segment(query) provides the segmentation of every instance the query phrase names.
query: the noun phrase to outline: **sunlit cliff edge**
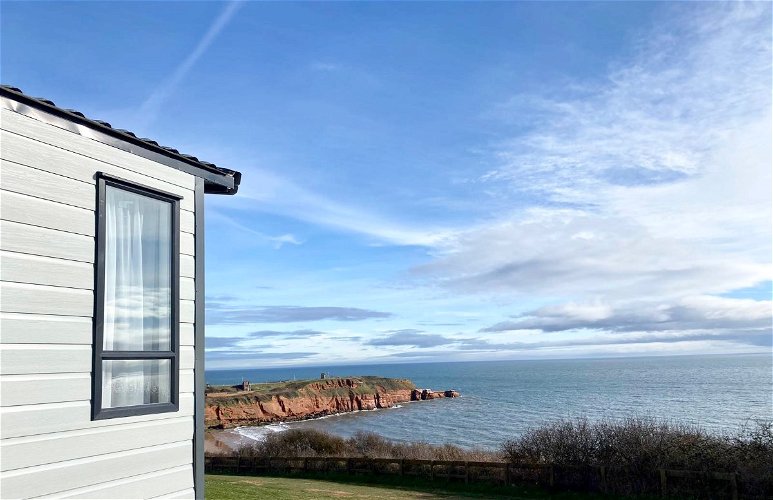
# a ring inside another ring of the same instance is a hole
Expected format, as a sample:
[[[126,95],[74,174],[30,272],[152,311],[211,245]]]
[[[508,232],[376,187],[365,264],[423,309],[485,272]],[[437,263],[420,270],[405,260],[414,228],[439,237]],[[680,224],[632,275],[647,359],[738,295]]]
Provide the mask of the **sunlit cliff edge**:
[[[348,412],[389,408],[401,403],[459,397],[459,393],[453,390],[439,391],[417,388],[411,380],[366,376],[359,377],[330,378],[259,384],[241,384],[237,386],[208,386],[206,396],[205,424],[209,428],[224,428],[301,420]]]

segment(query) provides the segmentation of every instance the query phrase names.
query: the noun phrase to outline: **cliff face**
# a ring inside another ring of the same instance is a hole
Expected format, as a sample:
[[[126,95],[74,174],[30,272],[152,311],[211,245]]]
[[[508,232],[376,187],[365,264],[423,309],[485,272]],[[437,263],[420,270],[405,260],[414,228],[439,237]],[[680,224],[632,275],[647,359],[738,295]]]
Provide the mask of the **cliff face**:
[[[209,391],[206,398],[205,421],[207,427],[224,428],[246,425],[258,425],[267,423],[300,420],[347,412],[391,407],[399,403],[459,396],[455,391],[433,391],[416,389],[413,383],[408,380],[389,379],[373,377],[352,377],[275,384],[267,388],[253,385],[251,391],[225,392]]]

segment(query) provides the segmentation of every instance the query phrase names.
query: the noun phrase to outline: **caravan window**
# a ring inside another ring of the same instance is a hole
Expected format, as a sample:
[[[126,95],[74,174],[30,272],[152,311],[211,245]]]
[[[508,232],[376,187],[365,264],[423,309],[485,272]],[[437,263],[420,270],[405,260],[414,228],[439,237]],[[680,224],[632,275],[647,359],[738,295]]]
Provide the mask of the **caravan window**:
[[[97,242],[96,269],[93,415],[94,419],[173,411],[178,410],[179,294],[179,197],[127,182],[102,174],[98,176]]]

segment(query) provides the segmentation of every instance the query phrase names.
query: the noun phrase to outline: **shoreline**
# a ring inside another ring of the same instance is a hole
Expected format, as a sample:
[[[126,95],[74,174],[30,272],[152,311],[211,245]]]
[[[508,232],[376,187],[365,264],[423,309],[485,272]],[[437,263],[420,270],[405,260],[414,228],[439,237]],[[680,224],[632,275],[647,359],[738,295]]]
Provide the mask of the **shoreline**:
[[[244,446],[255,442],[256,441],[240,434],[234,429],[207,429],[205,432],[205,454],[210,455],[232,454]]]
[[[250,445],[260,441],[240,433],[237,429],[244,428],[266,428],[271,426],[292,424],[317,420],[322,420],[342,416],[360,413],[381,411],[391,409],[397,409],[402,408],[402,404],[408,404],[418,402],[416,401],[407,401],[388,408],[377,408],[365,410],[358,410],[347,412],[339,412],[326,415],[295,420],[286,420],[275,422],[271,422],[255,425],[247,425],[224,429],[212,428],[206,429],[205,436],[205,454],[230,454],[242,447]]]

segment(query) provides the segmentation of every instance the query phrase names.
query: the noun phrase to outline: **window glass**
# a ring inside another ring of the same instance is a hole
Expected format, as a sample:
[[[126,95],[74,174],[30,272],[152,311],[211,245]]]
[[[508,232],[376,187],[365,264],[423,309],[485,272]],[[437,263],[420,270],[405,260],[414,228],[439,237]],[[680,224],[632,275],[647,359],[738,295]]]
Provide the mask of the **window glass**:
[[[105,270],[103,350],[108,351],[169,351],[171,343],[171,287],[172,283],[171,268],[172,256],[171,203],[108,185],[105,192]]]
[[[151,359],[147,360],[104,360],[102,367],[102,408],[120,407],[159,403],[169,403],[171,399],[170,381],[171,377],[171,362],[167,359]]]

